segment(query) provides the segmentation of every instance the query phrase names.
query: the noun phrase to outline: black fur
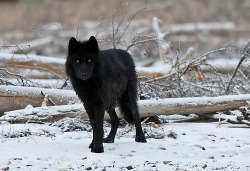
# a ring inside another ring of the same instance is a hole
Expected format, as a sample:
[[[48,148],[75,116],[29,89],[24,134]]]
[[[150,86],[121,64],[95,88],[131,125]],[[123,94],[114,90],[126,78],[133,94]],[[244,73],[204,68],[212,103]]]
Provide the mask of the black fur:
[[[96,41],[95,37],[91,36],[88,41],[81,42],[72,37],[69,42],[68,51],[68,55],[66,63],[66,72],[70,79],[75,91],[83,103],[86,110],[89,116],[93,131],[93,139],[90,145],[91,151],[98,153],[104,152],[103,145],[102,143],[113,143],[114,141],[116,132],[119,124],[119,120],[116,114],[115,109],[116,105],[120,107],[121,112],[129,123],[134,123],[136,127],[136,135],[135,142],[146,142],[146,140],[142,130],[137,104],[137,92],[136,88],[137,84],[137,77],[133,60],[130,54],[123,50],[114,49],[106,50],[99,50],[97,41]],[[110,116],[112,127],[108,137],[103,139],[103,122],[105,109]]]

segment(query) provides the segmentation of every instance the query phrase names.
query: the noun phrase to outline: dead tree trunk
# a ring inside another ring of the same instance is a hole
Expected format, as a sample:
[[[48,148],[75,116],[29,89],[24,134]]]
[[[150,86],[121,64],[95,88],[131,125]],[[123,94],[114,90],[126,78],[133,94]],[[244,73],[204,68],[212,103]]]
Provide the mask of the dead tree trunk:
[[[51,89],[32,87],[9,86],[0,85],[0,116],[5,112],[24,108],[29,104],[35,107],[38,107],[42,104],[44,97],[45,94],[49,94],[49,95],[53,102],[57,105],[65,105],[69,103],[71,101],[78,101],[78,99],[74,91],[68,90]]]
[[[54,39],[52,38],[54,37],[49,36],[44,38],[33,40],[28,42],[24,42],[24,43],[18,45],[14,45],[6,46],[7,50],[4,50],[3,53],[18,54],[25,54],[33,51],[43,47],[46,46],[47,46],[52,43]]]
[[[247,101],[250,101],[250,94],[243,95],[234,95],[214,97],[206,97],[184,98],[175,98],[155,100],[141,100],[138,102],[139,108],[139,112],[141,117],[145,117],[161,115],[182,114],[204,114],[202,115],[209,114],[221,111],[225,111],[239,109],[240,107],[248,105]],[[8,112],[5,112],[4,116],[0,117],[0,120],[15,122],[40,121],[46,122],[49,121],[55,121],[65,117],[74,117],[78,116],[84,119],[88,119],[88,117],[85,110],[81,104],[77,104],[73,105],[55,106],[32,108]],[[117,109],[118,117],[121,118],[123,117]],[[108,115],[105,115],[105,119],[108,120],[109,119]]]
[[[154,116],[158,115],[181,114],[208,114],[216,112],[223,111],[234,110],[240,108],[240,107],[248,105],[247,101],[250,101],[250,94],[246,94],[242,95],[230,95],[226,96],[210,97],[203,97],[181,98],[172,98],[168,99],[150,100],[143,100],[139,101],[140,112],[142,117]]]

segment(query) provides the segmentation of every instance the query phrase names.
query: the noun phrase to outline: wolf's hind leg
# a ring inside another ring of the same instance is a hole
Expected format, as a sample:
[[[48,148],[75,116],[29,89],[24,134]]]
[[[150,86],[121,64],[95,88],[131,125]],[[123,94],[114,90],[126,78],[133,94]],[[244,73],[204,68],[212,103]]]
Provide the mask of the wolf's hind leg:
[[[142,130],[141,121],[138,111],[137,102],[136,104],[136,99],[130,99],[132,100],[127,103],[125,103],[126,109],[128,111],[132,114],[133,122],[135,124],[136,130],[136,136],[135,141],[138,142],[147,142],[144,134]]]

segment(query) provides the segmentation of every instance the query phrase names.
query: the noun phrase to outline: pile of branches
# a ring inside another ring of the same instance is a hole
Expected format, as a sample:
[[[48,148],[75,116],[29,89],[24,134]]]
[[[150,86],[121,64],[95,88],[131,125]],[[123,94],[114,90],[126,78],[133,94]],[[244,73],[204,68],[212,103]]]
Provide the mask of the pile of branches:
[[[244,47],[240,50],[232,44],[227,45],[224,47],[220,47],[205,54],[196,56],[192,56],[190,60],[186,60],[186,56],[180,57],[178,52],[174,57],[176,60],[174,64],[170,65],[170,69],[165,69],[169,71],[164,74],[165,75],[159,77],[155,76],[142,76],[138,78],[140,79],[139,90],[141,99],[161,98],[192,97],[196,97],[205,96],[214,97],[224,95],[246,94],[250,92],[250,45],[250,41],[244,45]],[[227,66],[223,63],[229,63],[230,65],[230,60],[234,61],[233,66]],[[230,55],[238,55],[235,59],[230,59]],[[232,48],[239,53],[233,54],[229,54],[232,53]],[[218,57],[223,59],[220,60],[216,60]],[[219,62],[222,65],[218,65]]]

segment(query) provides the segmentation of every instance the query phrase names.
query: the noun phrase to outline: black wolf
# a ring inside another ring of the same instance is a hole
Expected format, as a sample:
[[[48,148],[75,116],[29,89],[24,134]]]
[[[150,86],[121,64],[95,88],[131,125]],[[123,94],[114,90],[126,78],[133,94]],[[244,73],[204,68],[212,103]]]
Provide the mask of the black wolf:
[[[114,49],[104,50],[99,50],[97,41],[95,37],[91,36],[88,41],[78,41],[73,37],[70,39],[68,47],[68,54],[66,64],[66,72],[70,79],[75,91],[83,103],[89,117],[93,131],[93,140],[89,147],[91,148],[91,152],[100,153],[104,152],[103,143],[113,143],[114,141],[116,132],[119,124],[119,120],[115,111],[115,107],[119,106],[121,112],[126,120],[130,123],[134,123],[136,128],[136,135],[135,142],[146,142],[144,134],[142,130],[137,104],[137,77],[133,60],[130,54],[123,50]],[[112,128],[107,138],[103,138],[103,123],[105,110],[110,115]]]

